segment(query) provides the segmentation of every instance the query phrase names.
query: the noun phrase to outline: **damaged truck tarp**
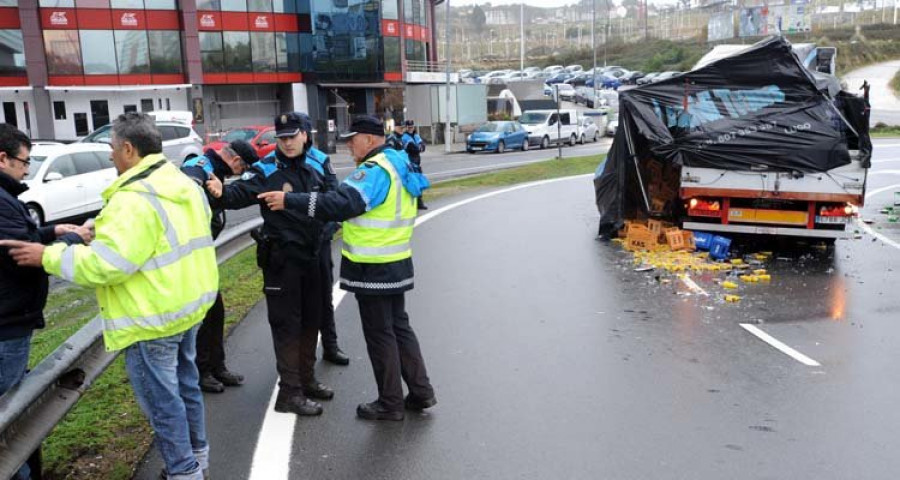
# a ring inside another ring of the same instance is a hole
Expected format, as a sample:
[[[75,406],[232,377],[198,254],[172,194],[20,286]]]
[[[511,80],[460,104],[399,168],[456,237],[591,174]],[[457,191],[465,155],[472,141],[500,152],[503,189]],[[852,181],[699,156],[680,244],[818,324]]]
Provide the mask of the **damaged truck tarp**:
[[[841,92],[834,96],[834,87],[805,68],[793,53],[789,42],[778,36],[760,42],[742,51],[671,79],[620,92],[619,128],[608,156],[598,168],[594,179],[597,204],[601,217],[601,230],[613,231],[636,212],[647,210],[636,159],[650,159],[681,167],[702,167],[732,170],[766,170],[802,172],[822,172],[850,163],[849,149],[860,150],[860,157],[867,165],[871,151],[866,104],[860,98]]]

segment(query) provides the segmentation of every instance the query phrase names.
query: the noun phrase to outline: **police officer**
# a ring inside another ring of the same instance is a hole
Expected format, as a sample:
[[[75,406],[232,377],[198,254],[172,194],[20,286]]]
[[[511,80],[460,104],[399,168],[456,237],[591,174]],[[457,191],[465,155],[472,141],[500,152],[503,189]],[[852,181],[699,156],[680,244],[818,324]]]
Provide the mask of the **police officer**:
[[[320,330],[323,349],[323,359],[336,365],[345,366],[349,364],[350,359],[338,346],[333,304],[332,291],[330,287],[334,282],[333,277],[332,240],[340,225],[336,222],[328,222],[323,231],[322,243],[319,256],[320,268],[327,273],[328,288],[324,289],[322,312],[323,316],[320,321]],[[307,163],[324,179],[329,191],[336,190],[339,183],[335,172],[330,162],[330,158],[323,152],[312,145],[312,130],[306,130],[308,137],[305,148]],[[306,128],[311,128],[312,123],[306,115],[299,114],[306,119],[303,123]]]
[[[396,122],[393,126],[392,132],[386,139],[385,144],[389,147],[394,149],[404,151],[404,144],[403,137],[405,132],[404,130],[404,126],[402,122]]]
[[[333,390],[317,381],[314,374],[315,356],[320,320],[323,316],[324,289],[331,289],[327,272],[323,270],[319,255],[325,228],[324,222],[311,218],[304,212],[271,210],[262,202],[260,206],[264,224],[253,236],[257,241],[257,261],[263,271],[264,288],[279,377],[279,389],[274,409],[279,412],[309,416],[322,414],[322,405],[312,399],[327,400],[333,398]],[[311,126],[308,116],[295,112],[276,116],[275,123],[277,147],[274,154],[256,163],[236,181],[225,187],[214,178],[206,185],[215,200],[210,205],[238,209],[258,203],[257,196],[265,191],[318,193],[329,191],[324,179],[307,160],[308,139]]]
[[[420,173],[422,172],[421,163],[421,153],[425,151],[425,144],[416,131],[414,120],[405,120],[406,131],[401,138],[401,142],[406,153],[417,171]],[[421,197],[417,198],[417,208],[421,210],[428,210]]]
[[[375,118],[366,116],[355,120],[345,137],[358,168],[333,192],[270,192],[259,195],[271,211],[288,211],[324,221],[343,221],[343,243],[340,282],[342,289],[355,293],[359,305],[364,335],[378,388],[378,397],[374,402],[359,404],[356,414],[363,419],[378,420],[403,420],[405,410],[420,411],[436,404],[434,390],[429,380],[418,342],[405,309],[405,292],[413,287],[413,268],[410,244],[416,217],[415,199],[428,184],[419,173],[413,172],[405,153],[384,146],[383,124]],[[401,379],[407,383],[409,394],[404,400]]]
[[[243,383],[244,377],[228,370],[225,364],[224,339],[224,329],[225,311],[222,296],[219,292],[213,305],[207,313],[197,334],[197,352],[196,361],[200,376],[200,387],[204,392],[219,393],[224,392],[226,386],[237,386]],[[248,142],[241,140],[236,140],[218,150],[207,149],[203,156],[195,157],[184,162],[180,170],[205,189],[205,183],[214,176],[220,181],[233,175],[239,175],[258,160],[256,152]],[[213,239],[217,238],[225,226],[225,209],[218,208],[213,211],[211,230]]]

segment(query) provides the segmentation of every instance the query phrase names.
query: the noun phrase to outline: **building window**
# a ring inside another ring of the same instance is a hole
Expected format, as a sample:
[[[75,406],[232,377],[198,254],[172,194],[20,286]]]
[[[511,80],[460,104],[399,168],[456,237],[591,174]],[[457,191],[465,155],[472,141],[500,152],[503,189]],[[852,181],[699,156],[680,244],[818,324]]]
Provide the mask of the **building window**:
[[[397,20],[399,17],[398,4],[398,0],[382,0],[382,18],[389,20]]]
[[[171,110],[170,98],[166,98],[166,110]]]
[[[66,106],[64,101],[53,101],[54,120],[66,120]]]
[[[403,0],[404,4],[404,22],[409,24],[413,23],[413,11],[414,9],[413,4],[415,0]]]
[[[255,12],[273,12],[273,0],[248,0],[247,5],[248,11]]]
[[[119,74],[141,74],[150,72],[149,63],[149,50],[146,31],[131,31],[115,30],[115,41],[119,70]]]
[[[153,100],[151,99],[142,99],[140,100],[141,106],[141,112],[148,112],[153,111]]]
[[[205,73],[217,73],[224,72],[224,62],[222,32],[199,32],[199,37],[201,49],[202,68]]]
[[[160,74],[167,74],[182,73],[181,39],[179,32],[169,31],[148,31],[151,73]]]
[[[221,9],[220,0],[197,0],[197,10],[215,11],[219,11]]]
[[[116,53],[112,30],[81,30],[80,35],[81,49],[83,57],[83,66],[85,75],[98,74],[117,74]]]
[[[400,37],[383,37],[384,47],[385,71],[392,72],[401,72],[401,66]]]
[[[221,0],[221,11],[228,11],[247,12],[247,0]]]
[[[18,1],[16,0],[0,0],[0,7],[17,7],[18,5]]]
[[[80,44],[77,30],[47,30],[43,32],[45,52],[46,52],[48,73],[51,75],[82,75]]]
[[[252,56],[253,72],[275,72],[277,68],[276,55],[275,34],[268,32],[255,32],[250,33]]]
[[[300,35],[297,33],[275,32],[276,48],[276,59],[279,72],[289,72],[296,73],[301,71]]]
[[[144,9],[144,4],[143,0],[110,0],[111,6],[112,8],[135,9]]]
[[[235,32],[223,32],[223,38],[225,58],[225,68],[227,72],[253,72],[252,64],[250,40],[250,36],[248,32]]]
[[[137,112],[137,106],[135,105],[124,105],[124,110],[123,108],[124,113]]]
[[[0,74],[22,74],[26,73],[23,37],[21,30],[0,30]]]
[[[95,130],[110,123],[109,109],[107,100],[91,100],[90,105],[93,127]]]
[[[175,0],[145,0],[145,8],[149,10],[176,10],[176,4]]]
[[[39,0],[39,7],[54,8],[70,8],[74,7],[74,0]]]
[[[74,119],[74,123],[76,132],[76,136],[80,137],[88,135],[89,129],[87,117],[87,113],[76,113],[73,115]]]
[[[110,0],[77,0],[76,5],[79,8],[99,8],[106,9],[110,8]]]
[[[274,12],[279,13],[298,13],[297,5],[295,0],[274,0],[273,4],[273,8]]]

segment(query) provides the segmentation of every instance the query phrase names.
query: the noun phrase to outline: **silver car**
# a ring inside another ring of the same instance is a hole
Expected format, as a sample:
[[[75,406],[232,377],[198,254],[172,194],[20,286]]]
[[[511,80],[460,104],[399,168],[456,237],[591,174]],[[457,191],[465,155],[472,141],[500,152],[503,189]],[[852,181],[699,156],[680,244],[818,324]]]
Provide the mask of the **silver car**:
[[[202,155],[203,140],[189,125],[175,122],[157,122],[156,126],[161,133],[163,150],[165,157],[176,166],[180,166],[185,160]],[[110,143],[111,125],[106,125],[99,128],[79,141],[81,143]]]

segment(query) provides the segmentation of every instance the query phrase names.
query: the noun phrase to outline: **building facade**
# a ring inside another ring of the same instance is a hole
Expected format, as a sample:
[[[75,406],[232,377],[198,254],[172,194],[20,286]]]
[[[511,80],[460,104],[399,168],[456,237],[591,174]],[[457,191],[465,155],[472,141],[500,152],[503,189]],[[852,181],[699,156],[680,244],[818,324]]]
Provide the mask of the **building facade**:
[[[435,60],[433,16],[435,0],[28,0],[22,1],[0,0],[0,122],[12,123],[35,138],[73,140],[105,124],[119,114],[127,111],[192,110],[198,134],[211,136],[240,125],[267,123],[279,112],[294,109],[311,113],[320,135],[347,126],[351,114],[398,115],[406,82],[426,82],[429,76],[415,75]]]

